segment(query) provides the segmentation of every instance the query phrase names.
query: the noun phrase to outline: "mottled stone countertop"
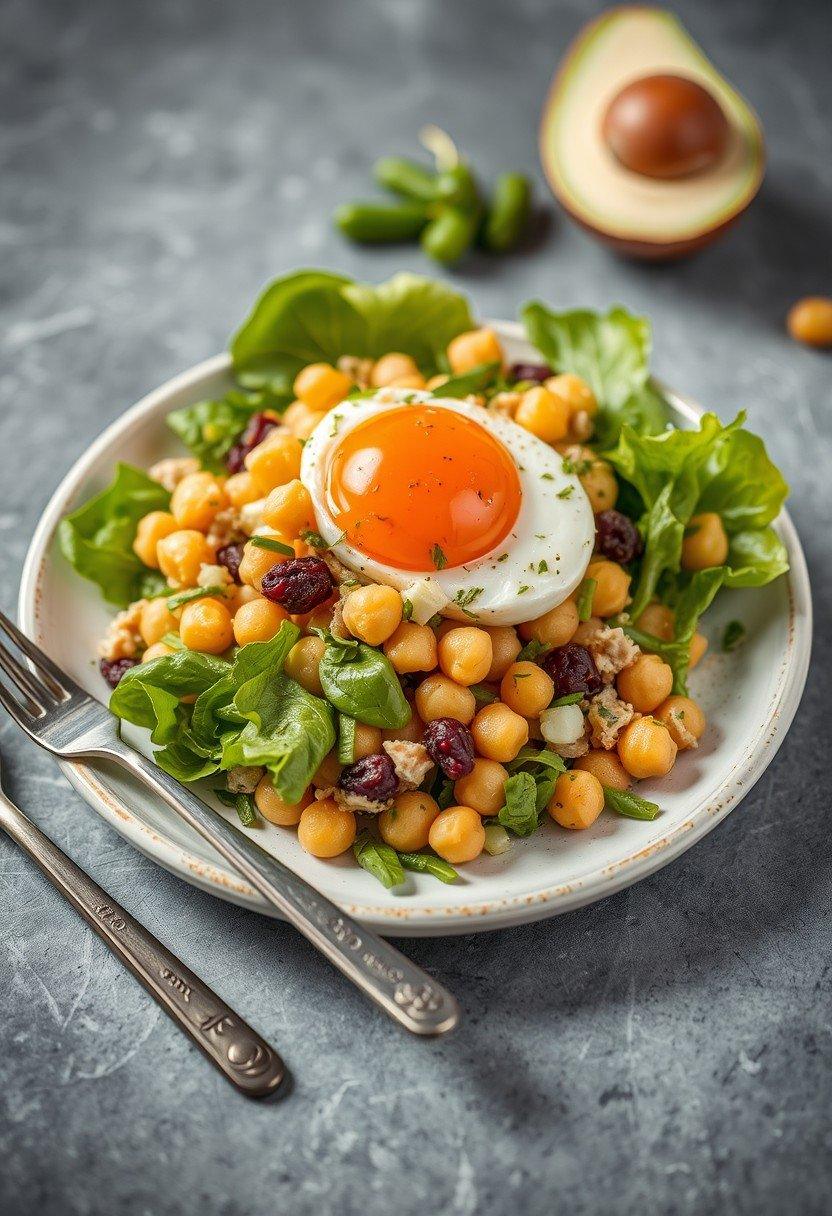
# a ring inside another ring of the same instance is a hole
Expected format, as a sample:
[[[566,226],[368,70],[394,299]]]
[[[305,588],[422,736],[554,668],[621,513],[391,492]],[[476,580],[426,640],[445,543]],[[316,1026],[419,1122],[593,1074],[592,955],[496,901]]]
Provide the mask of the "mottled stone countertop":
[[[86,808],[46,757],[0,723],[4,784],[54,839],[282,1048],[296,1079],[288,1101],[256,1106],[236,1097],[20,853],[0,841],[2,1063],[0,1067],[0,1211],[18,1216],[221,1216],[421,1213],[822,1213],[832,1205],[832,1075],[829,655],[832,361],[787,339],[782,314],[796,295],[832,290],[832,97],[828,3],[681,0],[673,7],[763,116],[771,164],[761,197],[736,231],[695,261],[657,268],[620,263],[551,209],[551,227],[536,251],[493,262],[475,261],[453,276],[484,314],[510,315],[533,294],[559,305],[624,303],[654,318],[656,373],[725,416],[744,405],[792,483],[791,510],[807,551],[818,615],[813,669],[795,724],[772,766],[735,813],[696,847],[652,878],[587,910],[511,931],[404,944],[411,954],[454,989],[468,1012],[463,1028],[446,1042],[411,1041],[375,1012],[291,930],[198,892],[144,859]],[[367,192],[370,162],[380,152],[414,150],[416,128],[429,119],[447,125],[487,176],[511,164],[538,177],[535,124],[550,74],[569,37],[600,7],[585,0],[310,0],[291,2],[3,0],[0,14],[7,52],[0,66],[0,423],[2,607],[13,611],[22,560],[36,520],[62,474],[108,421],[168,376],[219,350],[266,278],[300,264],[329,266],[377,281],[400,267],[429,271],[416,249],[369,251],[348,247],[329,228],[332,205]]]

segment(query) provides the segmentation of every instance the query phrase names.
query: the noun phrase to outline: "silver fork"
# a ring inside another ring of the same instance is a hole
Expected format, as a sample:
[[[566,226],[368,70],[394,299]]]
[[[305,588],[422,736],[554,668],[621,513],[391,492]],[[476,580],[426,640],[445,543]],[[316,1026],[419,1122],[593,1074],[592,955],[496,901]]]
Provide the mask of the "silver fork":
[[[0,681],[0,702],[34,742],[62,759],[103,758],[113,760],[138,778],[208,842],[275,908],[377,1005],[411,1032],[421,1035],[438,1035],[454,1029],[460,1017],[456,999],[439,983],[376,934],[358,924],[297,875],[206,805],[202,800],[120,739],[115,718],[103,705],[90,696],[0,612],[0,627],[30,662],[35,672],[29,670],[0,642],[0,668],[14,686],[14,693]]]

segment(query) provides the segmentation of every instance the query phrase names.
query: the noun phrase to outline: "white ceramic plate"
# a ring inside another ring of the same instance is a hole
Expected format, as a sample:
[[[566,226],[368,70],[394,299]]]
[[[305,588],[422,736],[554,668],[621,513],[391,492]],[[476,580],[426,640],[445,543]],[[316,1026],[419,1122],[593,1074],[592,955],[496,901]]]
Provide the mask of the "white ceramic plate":
[[[529,840],[517,840],[506,854],[467,865],[459,882],[450,887],[425,876],[408,875],[409,887],[390,894],[348,857],[332,863],[315,859],[301,851],[294,832],[267,825],[257,832],[257,840],[360,920],[389,935],[435,935],[491,929],[550,916],[605,897],[669,863],[713,828],[744,796],[770,763],[794,716],[806,678],[811,642],[811,599],[804,557],[792,523],[784,512],[777,527],[788,548],[792,572],[763,590],[724,592],[704,622],[712,646],[692,677],[693,690],[707,714],[708,726],[698,751],[683,755],[668,779],[638,785],[640,792],[660,803],[664,811],[654,823],[635,822],[605,812],[590,830],[571,834],[549,824]],[[54,532],[61,517],[109,482],[117,459],[143,466],[178,450],[163,421],[170,410],[223,393],[230,384],[228,357],[220,356],[199,365],[151,393],[106,430],[69,472],[46,508],[29,548],[20,589],[19,614],[23,629],[97,698],[105,695],[94,657],[110,613],[93,585],[78,578],[55,549]],[[187,881],[228,900],[267,912],[265,904],[204,842],[125,774],[113,768],[63,765],[65,773],[79,793],[114,828],[148,856]],[[517,324],[497,323],[511,362],[535,357]],[[744,622],[748,639],[733,655],[720,654],[718,640],[727,621],[736,618]],[[700,410],[670,393],[676,424],[689,426]],[[138,731],[130,739],[147,748]]]

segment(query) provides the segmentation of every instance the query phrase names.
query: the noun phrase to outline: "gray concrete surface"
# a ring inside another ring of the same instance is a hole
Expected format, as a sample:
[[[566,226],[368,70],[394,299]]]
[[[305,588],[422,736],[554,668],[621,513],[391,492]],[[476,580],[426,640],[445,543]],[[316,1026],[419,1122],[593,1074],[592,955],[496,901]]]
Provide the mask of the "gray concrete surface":
[[[196,891],[147,862],[97,819],[34,748],[0,725],[4,780],[13,795],[79,861],[281,1047],[297,1079],[286,1102],[255,1107],[234,1096],[21,855],[0,841],[0,1051],[0,1210],[18,1216],[221,1216],[420,1213],[823,1213],[832,1203],[828,688],[832,362],[787,340],[782,313],[796,295],[830,289],[832,146],[828,4],[685,0],[674,6],[764,118],[771,165],[762,197],[736,233],[693,262],[659,269],[619,263],[554,212],[546,240],[534,253],[468,266],[454,277],[484,312],[507,315],[534,293],[561,305],[623,302],[654,317],[657,372],[726,416],[745,405],[793,483],[791,508],[807,549],[819,614],[814,666],[797,720],[774,764],[735,814],[687,855],[636,888],[564,918],[493,935],[415,942],[405,948],[458,993],[468,1013],[463,1029],[446,1043],[411,1042],[368,1008],[294,933]],[[3,608],[13,608],[21,563],[36,519],[61,475],[107,422],[167,376],[218,350],[266,278],[300,264],[319,264],[378,280],[399,267],[427,269],[416,250],[366,252],[341,243],[328,224],[333,204],[364,193],[375,154],[412,150],[417,126],[430,119],[448,126],[486,175],[511,164],[539,176],[534,129],[548,78],[569,37],[600,7],[585,0],[386,0],[235,3],[5,0],[0,10],[6,53],[0,64],[0,386],[0,562]]]

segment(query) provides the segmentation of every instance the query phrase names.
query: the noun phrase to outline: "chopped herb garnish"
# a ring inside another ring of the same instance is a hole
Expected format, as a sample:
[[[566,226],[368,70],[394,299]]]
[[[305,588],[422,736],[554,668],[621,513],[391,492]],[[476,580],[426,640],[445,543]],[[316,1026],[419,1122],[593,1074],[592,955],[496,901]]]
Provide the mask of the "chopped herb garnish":
[[[470,611],[469,607],[479,596],[483,594],[484,588],[478,587],[465,590],[460,589],[453,598],[453,602],[469,617],[476,618],[476,614]]]
[[[516,661],[535,661],[547,648],[538,639],[532,639],[521,648]]]
[[[346,532],[342,531],[330,545],[319,532],[312,530],[307,530],[300,533],[300,538],[306,543],[312,547],[319,550],[325,550],[333,548],[344,540],[346,536]]]
[[[509,555],[507,552],[499,556],[497,559],[498,562],[502,562],[508,559]]]
[[[565,474],[579,476],[588,472],[591,467],[593,462],[588,459],[583,459],[576,461],[569,457],[564,456],[562,463],[562,469]]]
[[[431,559],[436,570],[441,570],[445,568],[447,564],[447,560],[445,554],[437,542],[431,550]]]
[[[741,622],[737,620],[732,620],[726,626],[723,634],[722,643],[722,650],[725,652],[731,652],[741,645],[745,638],[746,634],[745,628]]]
[[[410,621],[413,614],[413,603],[407,598],[403,597],[402,602],[402,616],[405,621]]]
[[[470,690],[478,704],[489,704],[495,702],[498,698],[496,693],[485,685],[481,684],[470,685]]]
[[[553,473],[540,473],[540,481],[554,481],[555,478]]]
[[[566,706],[578,703],[583,699],[584,693],[582,692],[571,693],[552,701],[548,708],[554,708]]]
[[[557,493],[556,497],[559,499],[567,499],[571,498],[574,492],[574,485],[570,484]]]
[[[520,585],[516,594],[521,595],[529,591],[532,588],[528,585]]]
[[[576,602],[577,606],[579,621],[585,621],[590,618],[592,611],[592,605],[595,591],[597,584],[597,580],[590,578],[586,578],[580,585]]]
[[[443,618],[440,613],[436,613],[427,622],[428,626],[434,629],[438,628],[442,624]]]
[[[538,573],[545,573],[549,571],[548,563],[544,560],[542,560],[538,563],[537,570]]]
[[[295,557],[295,553],[294,549],[283,542],[275,540],[272,538],[260,535],[251,537],[249,543],[255,547],[278,553],[285,556]]]
[[[167,601],[167,607],[170,612],[186,604],[199,599],[209,597],[222,596],[226,595],[226,586],[214,585],[205,588],[199,587],[187,590],[170,597]]]

